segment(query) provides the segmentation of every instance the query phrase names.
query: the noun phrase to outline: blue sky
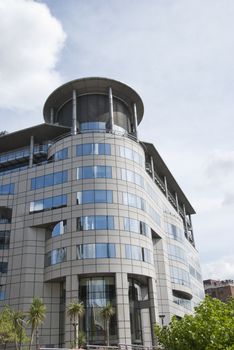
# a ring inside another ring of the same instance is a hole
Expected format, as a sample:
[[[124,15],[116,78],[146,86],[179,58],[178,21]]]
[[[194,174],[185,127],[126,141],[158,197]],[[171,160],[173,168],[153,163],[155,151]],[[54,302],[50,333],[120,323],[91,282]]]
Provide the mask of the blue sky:
[[[145,107],[145,114],[139,129],[141,140],[153,142],[198,213],[193,219],[197,246],[200,251],[204,278],[234,278],[234,236],[233,223],[234,199],[234,132],[233,124],[234,104],[234,20],[234,0],[146,0],[51,0],[43,1],[21,0],[0,0],[1,23],[0,52],[0,129],[11,131],[37,124],[43,122],[42,109],[45,99],[52,90],[61,84],[72,79],[88,76],[103,76],[120,80],[133,87],[142,97]]]

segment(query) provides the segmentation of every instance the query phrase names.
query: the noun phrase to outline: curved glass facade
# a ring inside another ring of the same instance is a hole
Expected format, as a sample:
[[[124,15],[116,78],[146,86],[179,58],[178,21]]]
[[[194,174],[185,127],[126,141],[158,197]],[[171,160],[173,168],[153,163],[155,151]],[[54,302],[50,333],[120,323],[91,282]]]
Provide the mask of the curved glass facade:
[[[78,129],[82,131],[89,130],[89,131],[106,130],[110,130],[109,104],[109,100],[108,95],[94,94],[88,94],[90,95],[77,96],[77,115]],[[131,122],[132,118],[131,113],[125,103],[118,99],[114,97],[113,100],[113,108],[114,124],[127,132],[131,132]],[[59,110],[56,116],[56,121],[61,125],[72,127],[72,100],[68,100]]]
[[[110,345],[117,345],[118,342],[117,337],[117,326],[116,303],[116,294],[115,281],[114,277],[104,276],[97,277],[79,278],[79,298],[84,304],[85,309],[85,313],[80,322],[80,329],[85,332],[87,344],[105,344],[105,327],[104,320],[101,316],[100,312],[103,307],[110,303],[113,307],[115,311],[114,315],[110,319]]]

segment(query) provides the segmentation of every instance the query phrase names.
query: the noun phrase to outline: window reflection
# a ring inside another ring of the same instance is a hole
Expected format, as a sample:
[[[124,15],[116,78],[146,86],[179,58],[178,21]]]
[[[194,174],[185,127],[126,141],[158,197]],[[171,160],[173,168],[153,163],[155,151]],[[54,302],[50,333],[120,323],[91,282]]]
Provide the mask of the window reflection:
[[[170,270],[171,280],[174,284],[175,283],[187,286],[188,287],[190,287],[190,282],[189,273],[186,271],[180,268],[172,266],[170,266]]]
[[[113,192],[110,190],[83,190],[85,191],[78,192],[77,195],[77,204],[100,203],[112,203],[113,201]]]
[[[183,242],[183,234],[182,230],[173,224],[167,223],[166,228],[168,235],[172,238],[180,242]]]
[[[110,166],[101,166],[95,165],[97,166],[86,166],[77,168],[77,179],[100,178],[112,178],[112,167]]]
[[[56,224],[55,225],[52,230],[51,235],[53,237],[55,237],[61,235],[65,233],[67,229],[67,220],[62,220],[64,221],[61,221]]]
[[[0,195],[5,195],[14,194],[14,185],[13,183],[9,183],[11,184],[0,185]]]
[[[141,221],[135,219],[125,218],[124,219],[124,230],[141,234],[151,238],[151,229],[148,225]]]
[[[86,144],[77,145],[76,148],[76,154],[77,156],[96,155],[111,155],[111,145],[106,143],[88,143]]]
[[[68,178],[68,171],[66,170],[64,171],[62,171],[50,174],[43,176],[36,177],[31,179],[31,189],[33,190],[41,188],[59,184],[67,182]]]
[[[187,258],[184,249],[180,248],[181,247],[172,244],[168,244],[168,251],[169,259],[173,260],[177,260],[183,262],[187,262]]]
[[[114,229],[114,217],[112,216],[99,215],[95,216],[85,216],[77,218],[77,229],[78,231],[95,230],[101,230]]]
[[[151,251],[149,249],[137,246],[131,245],[125,245],[125,258],[135,260],[142,261],[153,264],[153,255]]]
[[[115,281],[114,277],[105,276],[105,277],[99,276],[101,277],[85,278],[81,278],[79,281],[79,299],[84,303],[85,309],[85,315],[81,318],[80,323],[81,330],[85,332],[86,336],[86,340],[88,344],[105,344],[105,328],[104,321],[100,314],[100,309],[110,303],[116,312],[116,303]],[[117,343],[117,320],[116,313],[112,316],[110,320],[110,344],[112,345]]]
[[[106,123],[104,122],[82,122],[84,123],[80,123],[80,131],[93,131],[91,130],[95,131],[99,131],[99,130],[101,131],[106,130]]]
[[[144,188],[144,180],[142,176],[132,171],[125,169],[121,169],[121,179],[130,182],[132,182]]]
[[[126,205],[137,208],[143,210],[145,210],[145,203],[144,199],[134,194],[128,193],[129,192],[124,192],[123,195],[123,204]]]
[[[56,196],[39,200],[33,201],[35,202],[30,202],[30,213],[43,211],[46,210],[54,209],[63,207],[67,205],[67,195],[58,195],[60,196]]]
[[[120,156],[126,158],[135,162],[141,165],[144,165],[144,160],[142,156],[135,151],[126,147],[120,146]]]
[[[97,244],[90,244],[78,245],[77,248],[77,259],[88,259],[97,258],[95,259],[102,258],[114,258],[116,257],[115,244],[105,243],[99,243]]]
[[[59,248],[54,250],[53,250],[49,252],[45,255],[45,267],[46,267],[59,263],[63,262],[67,260],[67,252],[66,248]]]

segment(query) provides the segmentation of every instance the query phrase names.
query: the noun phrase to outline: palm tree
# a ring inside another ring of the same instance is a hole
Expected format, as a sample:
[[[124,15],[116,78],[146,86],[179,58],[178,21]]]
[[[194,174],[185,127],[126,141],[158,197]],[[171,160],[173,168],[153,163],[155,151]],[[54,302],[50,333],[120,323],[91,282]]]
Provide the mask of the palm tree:
[[[28,315],[28,321],[30,325],[31,323],[31,337],[29,349],[31,350],[35,332],[36,334],[36,350],[40,350],[39,343],[39,334],[38,330],[40,325],[43,324],[45,318],[46,312],[46,307],[41,299],[37,297],[34,297],[29,310]]]
[[[106,344],[108,347],[110,342],[109,331],[109,325],[111,317],[115,314],[115,311],[113,307],[109,302],[105,307],[102,308],[100,312],[101,316],[104,320],[105,329],[106,339]]]
[[[16,350],[21,350],[22,346],[22,341],[28,340],[27,339],[25,332],[25,326],[26,322],[24,320],[26,316],[26,314],[22,311],[18,310],[20,311],[11,310],[11,318],[14,330],[15,336],[15,344]]]
[[[71,320],[72,324],[74,327],[74,339],[75,347],[78,348],[79,346],[79,317],[83,315],[84,313],[84,307],[83,303],[78,301],[74,301],[69,304],[68,307],[67,313]]]

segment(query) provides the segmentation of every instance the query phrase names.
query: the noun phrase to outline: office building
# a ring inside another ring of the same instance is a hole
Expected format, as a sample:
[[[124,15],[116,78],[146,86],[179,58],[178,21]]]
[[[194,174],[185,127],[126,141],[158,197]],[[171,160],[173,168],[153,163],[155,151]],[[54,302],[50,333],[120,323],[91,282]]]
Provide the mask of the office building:
[[[210,279],[202,281],[204,284],[205,294],[207,294],[222,301],[222,302],[226,302],[229,299],[234,297],[234,281],[232,280],[215,280]]]
[[[139,140],[138,127],[142,119],[144,110],[142,100],[134,90],[121,82],[104,78],[86,78],[72,81],[60,87],[49,96],[44,106],[44,123],[0,137],[0,258],[0,305],[8,304],[16,308],[27,311],[33,296],[41,297],[47,307],[47,316],[41,331],[41,344],[49,346],[68,346],[73,338],[72,324],[66,314],[66,309],[70,302],[78,299],[84,302],[85,313],[80,322],[80,329],[84,331],[88,344],[104,344],[104,322],[100,315],[100,309],[108,303],[113,305],[116,314],[111,318],[110,340],[112,345],[120,343],[150,346],[154,344],[153,325],[156,321],[166,325],[172,316],[182,317],[186,313],[190,313],[203,297],[203,287],[198,253],[195,244],[191,217],[195,211],[159,154],[153,144]]]

